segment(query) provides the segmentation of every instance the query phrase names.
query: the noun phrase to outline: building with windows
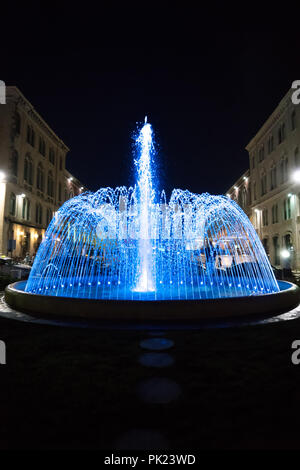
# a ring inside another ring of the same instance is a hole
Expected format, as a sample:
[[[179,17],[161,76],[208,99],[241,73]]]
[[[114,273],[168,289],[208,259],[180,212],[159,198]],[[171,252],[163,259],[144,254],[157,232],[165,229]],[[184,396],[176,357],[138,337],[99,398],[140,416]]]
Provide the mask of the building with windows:
[[[17,87],[6,87],[6,104],[0,105],[0,254],[9,255],[15,257],[24,257],[28,252],[31,256],[35,254],[42,239],[46,229],[56,210],[68,199],[78,194],[85,189],[81,183],[66,170],[66,157],[69,149],[47,124]]]
[[[249,154],[249,160],[250,168],[248,172],[248,179],[249,197],[246,211],[258,233],[273,266],[283,267],[287,262],[292,269],[299,270],[300,266],[300,106],[294,105],[291,100],[292,89],[284,97],[270,116],[249,143],[246,148]],[[237,181],[226,193],[236,199],[240,205],[243,198],[240,193],[243,188]]]

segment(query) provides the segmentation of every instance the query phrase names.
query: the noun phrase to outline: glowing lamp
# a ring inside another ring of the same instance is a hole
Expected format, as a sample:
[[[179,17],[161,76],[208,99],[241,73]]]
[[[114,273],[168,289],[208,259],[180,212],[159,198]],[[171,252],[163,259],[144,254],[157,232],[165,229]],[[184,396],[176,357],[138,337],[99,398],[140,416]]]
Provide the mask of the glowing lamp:
[[[300,183],[300,170],[296,170],[293,174],[293,180],[298,183]]]
[[[281,252],[281,257],[284,259],[286,259],[290,257],[290,254],[288,250],[287,249],[283,249]]]

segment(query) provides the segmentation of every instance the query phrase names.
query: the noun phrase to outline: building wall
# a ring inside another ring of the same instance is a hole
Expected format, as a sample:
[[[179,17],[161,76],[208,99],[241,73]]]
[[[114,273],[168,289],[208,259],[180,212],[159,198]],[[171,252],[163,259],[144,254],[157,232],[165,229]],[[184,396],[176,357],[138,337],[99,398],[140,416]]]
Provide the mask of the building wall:
[[[300,270],[300,182],[296,182],[294,178],[295,171],[300,169],[300,107],[292,103],[291,98],[292,91],[289,91],[257,133],[246,147],[249,154],[249,177],[248,181],[251,195],[251,201],[247,209],[248,215],[267,251],[271,264],[282,267],[288,261],[282,256],[288,249],[290,266],[294,269]],[[232,186],[228,192],[232,194],[234,190]]]
[[[234,185],[230,187],[226,194],[229,197],[233,200],[235,200],[249,217],[251,216],[251,199],[252,201],[251,192],[250,173],[248,169],[234,184]]]
[[[35,254],[47,227],[55,211],[70,197],[80,193],[81,183],[72,176],[72,183],[70,174],[66,169],[66,157],[69,149],[57,136],[16,87],[7,87],[6,105],[0,105],[0,170],[4,175],[0,184],[0,254],[7,254],[17,257],[24,257],[26,253]],[[30,208],[27,213],[27,201],[30,201]],[[41,211],[41,217],[37,211],[37,205]],[[13,202],[15,196],[15,209]]]

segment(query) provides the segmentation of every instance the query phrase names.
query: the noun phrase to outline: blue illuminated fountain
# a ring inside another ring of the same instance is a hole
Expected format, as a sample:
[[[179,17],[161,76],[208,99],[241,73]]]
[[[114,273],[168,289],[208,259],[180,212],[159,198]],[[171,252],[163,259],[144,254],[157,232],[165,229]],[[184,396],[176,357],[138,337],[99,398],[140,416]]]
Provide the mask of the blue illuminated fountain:
[[[153,132],[146,118],[136,140],[138,156],[135,162],[137,171],[137,183],[134,187],[102,188],[95,193],[87,192],[69,200],[57,211],[48,228],[38,251],[25,291],[29,293],[52,296],[106,300],[189,300],[252,296],[279,292],[279,288],[264,249],[252,224],[238,205],[228,197],[205,194],[194,194],[186,190],[174,189],[168,203],[164,192],[157,194],[154,190],[151,170],[154,157]]]

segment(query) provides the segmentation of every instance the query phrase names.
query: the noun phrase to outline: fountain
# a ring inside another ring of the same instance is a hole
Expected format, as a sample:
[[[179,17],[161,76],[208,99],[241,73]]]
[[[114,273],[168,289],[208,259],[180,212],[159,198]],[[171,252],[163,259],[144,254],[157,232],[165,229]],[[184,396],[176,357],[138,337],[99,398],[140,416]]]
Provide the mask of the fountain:
[[[185,190],[174,189],[168,202],[164,190],[160,193],[154,190],[152,170],[154,157],[153,130],[146,117],[136,139],[137,153],[136,164],[137,182],[134,187],[102,188],[95,193],[87,192],[68,200],[55,214],[40,245],[28,282],[10,286],[6,289],[6,301],[13,307],[36,313],[55,314],[112,319],[194,319],[261,313],[275,313],[296,307],[299,302],[299,290],[295,285],[276,281],[265,251],[254,228],[246,215],[237,204],[226,196],[213,196],[209,194],[195,194]]]

